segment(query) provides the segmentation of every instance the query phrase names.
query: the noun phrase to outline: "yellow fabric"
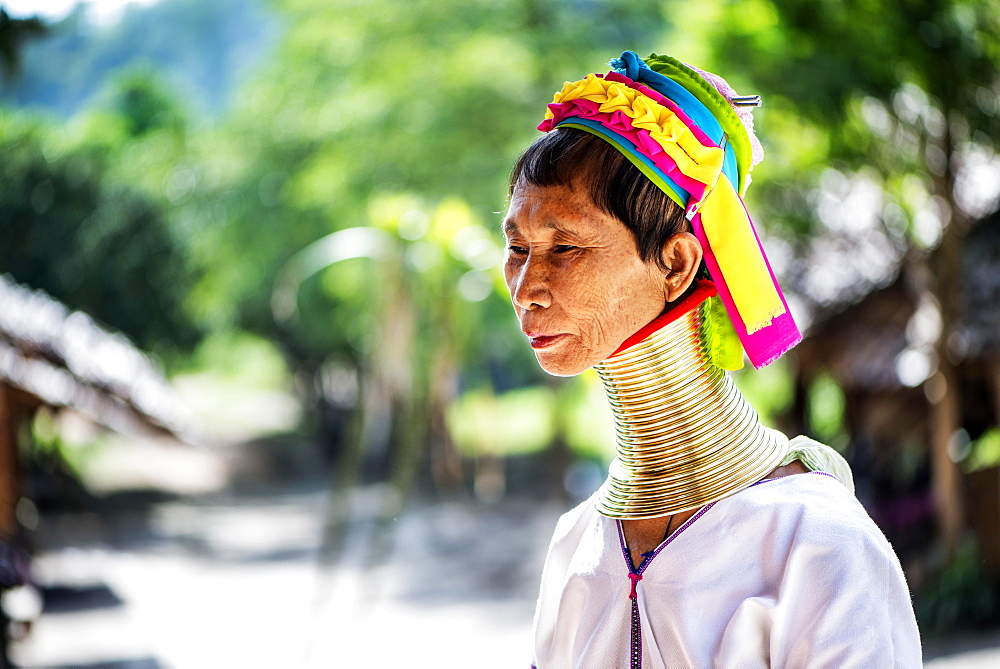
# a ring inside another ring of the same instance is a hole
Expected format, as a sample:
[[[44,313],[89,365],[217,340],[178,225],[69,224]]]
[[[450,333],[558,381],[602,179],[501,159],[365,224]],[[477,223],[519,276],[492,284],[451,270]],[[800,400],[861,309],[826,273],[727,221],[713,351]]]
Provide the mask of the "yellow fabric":
[[[622,112],[631,119],[633,127],[649,131],[650,135],[674,161],[683,174],[710,187],[714,185],[721,172],[725,154],[722,148],[704,146],[681,119],[672,111],[625,84],[607,81],[590,73],[585,79],[575,82],[566,82],[562,90],[555,94],[553,103],[566,102],[576,99],[590,100],[600,104],[599,110],[604,113]],[[548,109],[545,118],[551,118],[555,115]]]
[[[761,252],[750,221],[742,202],[732,185],[726,177],[718,178],[714,189],[702,200],[700,207],[701,221],[707,238],[724,277],[733,277],[726,283],[748,333],[753,333],[769,325],[772,319],[785,313],[785,308],[770,275],[766,262]]]

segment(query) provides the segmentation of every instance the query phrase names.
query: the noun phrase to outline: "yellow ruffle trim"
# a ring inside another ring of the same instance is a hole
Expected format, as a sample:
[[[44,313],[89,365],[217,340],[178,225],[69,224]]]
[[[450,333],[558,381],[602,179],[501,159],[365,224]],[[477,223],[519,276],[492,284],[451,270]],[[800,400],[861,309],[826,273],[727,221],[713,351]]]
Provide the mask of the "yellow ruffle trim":
[[[714,186],[721,173],[725,154],[722,148],[704,146],[687,126],[673,111],[625,84],[606,80],[591,73],[585,79],[575,82],[566,82],[562,90],[554,94],[553,103],[583,99],[599,103],[601,112],[608,113],[619,111],[628,116],[634,128],[647,130],[651,136],[675,162],[683,174],[704,184],[709,188]],[[547,108],[545,119],[553,118],[553,112]]]

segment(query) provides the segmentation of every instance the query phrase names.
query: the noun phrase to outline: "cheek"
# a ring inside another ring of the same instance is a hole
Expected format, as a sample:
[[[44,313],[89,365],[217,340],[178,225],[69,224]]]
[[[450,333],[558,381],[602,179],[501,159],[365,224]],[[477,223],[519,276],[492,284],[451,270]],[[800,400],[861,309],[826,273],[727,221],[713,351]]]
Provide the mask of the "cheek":
[[[618,266],[604,267],[596,271],[586,273],[581,280],[566,282],[561,291],[566,298],[567,305],[573,305],[569,310],[606,317],[614,315],[618,316],[638,308],[644,310],[652,304],[662,300],[662,286],[648,269],[623,260]]]
[[[625,338],[658,316],[662,311],[665,305],[662,282],[658,281],[655,275],[643,267],[615,274],[597,290],[590,288],[581,291],[581,303],[586,304],[586,308],[592,321],[592,328],[595,338],[606,339],[616,346]]]
[[[504,256],[502,268],[505,283],[509,293],[513,294],[514,283],[517,273],[517,269],[513,261],[509,256]]]
[[[593,281],[585,283],[581,282],[568,291],[568,298],[565,302],[567,312],[586,318],[598,319],[603,320],[608,313],[615,310],[618,299],[614,290],[610,290],[608,285],[595,285]]]

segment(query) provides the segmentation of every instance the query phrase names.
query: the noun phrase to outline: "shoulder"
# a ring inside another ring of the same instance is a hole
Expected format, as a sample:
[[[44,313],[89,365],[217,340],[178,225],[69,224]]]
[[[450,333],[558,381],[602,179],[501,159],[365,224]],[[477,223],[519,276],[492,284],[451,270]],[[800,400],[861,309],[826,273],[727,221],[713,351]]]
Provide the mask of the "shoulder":
[[[594,495],[561,516],[556,525],[548,549],[544,569],[546,579],[564,580],[575,574],[598,572],[610,569],[622,560],[618,528],[616,521],[598,514]]]
[[[784,666],[920,666],[920,642],[908,589],[899,561],[888,541],[851,492],[836,479],[818,472],[764,481],[733,496],[733,508],[745,518],[755,515],[763,555],[774,565],[773,577],[777,586],[772,631],[774,662]]]
[[[596,493],[560,516],[553,533],[551,544],[554,545],[570,543],[578,543],[583,534],[600,518],[596,510],[595,497]]]
[[[830,527],[852,527],[880,532],[871,520],[864,508],[849,489],[833,476],[819,472],[809,472],[761,481],[724,500],[725,506],[730,506],[737,512],[759,514],[777,518],[786,518],[799,524]]]
[[[747,496],[751,499],[769,500],[776,501],[781,500],[794,504],[795,501],[808,499],[814,502],[832,501],[839,502],[850,500],[857,502],[854,496],[836,477],[823,472],[812,471],[759,481],[737,494]]]
[[[763,481],[719,502],[713,513],[718,513],[717,521],[724,526],[751,532],[762,539],[761,548],[786,565],[824,573],[826,579],[836,572],[849,579],[856,570],[869,575],[888,572],[901,576],[898,560],[885,536],[851,492],[834,477],[814,472]]]

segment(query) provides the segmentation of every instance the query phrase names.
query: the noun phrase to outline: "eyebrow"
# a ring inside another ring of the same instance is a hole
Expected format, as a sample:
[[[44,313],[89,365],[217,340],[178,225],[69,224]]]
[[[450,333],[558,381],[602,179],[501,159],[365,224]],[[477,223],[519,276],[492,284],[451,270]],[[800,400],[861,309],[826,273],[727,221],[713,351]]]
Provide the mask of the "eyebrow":
[[[519,228],[512,218],[505,218],[501,223],[501,230],[504,235],[509,236],[514,233],[520,232]],[[566,229],[558,223],[554,221],[549,221],[541,227],[558,231],[566,231]]]

